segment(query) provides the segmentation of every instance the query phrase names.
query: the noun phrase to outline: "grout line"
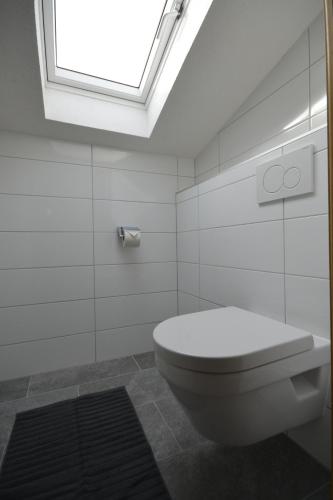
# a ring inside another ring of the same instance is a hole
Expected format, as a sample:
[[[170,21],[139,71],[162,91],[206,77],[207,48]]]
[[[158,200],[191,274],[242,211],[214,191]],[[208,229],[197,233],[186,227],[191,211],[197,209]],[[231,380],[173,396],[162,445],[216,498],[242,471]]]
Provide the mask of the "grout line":
[[[142,369],[139,364],[136,360],[134,355],[129,356],[132,358],[137,367],[138,367],[139,371],[142,371]]]
[[[99,263],[94,265],[93,263],[89,264],[85,264],[57,265],[49,266],[27,267],[12,267],[4,268],[0,267],[0,271],[28,270],[49,269],[59,269],[70,268],[87,267],[91,268],[96,267],[110,267],[139,265],[160,264],[173,264],[177,262],[176,260],[166,260],[164,261],[149,261],[131,262],[109,263]]]
[[[21,304],[17,304],[2,306],[0,306],[0,310],[3,309],[17,307],[22,307],[40,305],[55,303],[75,302],[81,300],[94,300],[94,297],[87,297],[81,298],[56,300],[52,300],[44,302],[31,303]],[[172,293],[176,292],[178,290],[175,289],[171,290],[165,290],[134,293],[115,295],[101,296],[95,297],[98,299],[113,298],[122,297],[126,297],[142,295],[146,295]]]
[[[27,385],[27,390],[25,398],[28,398],[29,396],[31,381],[31,375],[29,375],[28,386]]]
[[[285,222],[285,200],[283,199],[282,201],[283,219],[282,237],[283,251],[283,291],[284,313],[284,322],[287,323],[287,313],[286,292],[286,238],[285,229],[286,231]]]
[[[184,175],[181,176],[178,173],[178,164],[177,167],[177,173],[173,174],[168,172],[162,172],[148,171],[135,169],[125,168],[119,168],[112,166],[108,166],[96,164],[92,164],[93,169],[94,168],[99,168],[107,170],[111,172],[115,170],[118,172],[123,172],[128,173],[126,172],[137,173],[147,175],[157,175],[174,178],[179,176],[181,177],[193,178],[192,176],[188,176]],[[178,157],[176,160],[177,160],[178,163]]]
[[[154,399],[152,402],[161,418],[164,423],[171,433],[180,451],[183,451],[183,449],[180,444],[173,430],[168,423],[163,414],[160,410]]]
[[[285,217],[283,220],[283,217],[279,218],[264,220],[234,224],[214,226],[204,227],[199,228],[198,231],[204,231],[220,229],[227,228],[239,227],[243,226],[259,224],[272,223],[282,221],[284,220],[289,221],[302,219],[306,219],[314,217],[324,216],[328,216],[327,211],[322,213],[296,216],[292,217]],[[187,233],[196,231],[196,229],[187,229],[189,230],[184,230],[178,231],[181,233]]]
[[[93,253],[92,258],[93,256],[93,286],[94,292],[93,305],[94,327],[94,357],[95,363],[97,360],[97,346],[96,323],[96,270],[95,247],[95,233],[94,226],[95,222],[94,211],[94,183],[93,160],[93,148],[92,144],[90,145],[91,151],[91,173],[92,203],[91,207],[92,211],[92,228],[93,244],[92,249]]]
[[[89,330],[88,331],[78,332],[74,332],[61,335],[44,338],[42,337],[38,337],[31,339],[18,341],[4,344],[0,344],[0,349],[4,347],[8,347],[17,346],[23,344],[29,344],[39,342],[45,342],[54,340],[61,339],[83,335],[90,335],[94,333],[93,331]]]

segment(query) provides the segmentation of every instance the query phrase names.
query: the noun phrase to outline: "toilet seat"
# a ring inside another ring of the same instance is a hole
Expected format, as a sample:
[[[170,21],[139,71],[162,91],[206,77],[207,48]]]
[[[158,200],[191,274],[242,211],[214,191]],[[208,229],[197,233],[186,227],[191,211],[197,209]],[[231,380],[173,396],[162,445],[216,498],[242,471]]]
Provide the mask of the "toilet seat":
[[[207,373],[223,374],[228,373],[236,373],[266,365],[313,349],[314,345],[313,335],[302,330],[236,307],[227,307],[175,317],[161,323],[154,329],[154,340],[156,353],[167,363],[180,368]]]

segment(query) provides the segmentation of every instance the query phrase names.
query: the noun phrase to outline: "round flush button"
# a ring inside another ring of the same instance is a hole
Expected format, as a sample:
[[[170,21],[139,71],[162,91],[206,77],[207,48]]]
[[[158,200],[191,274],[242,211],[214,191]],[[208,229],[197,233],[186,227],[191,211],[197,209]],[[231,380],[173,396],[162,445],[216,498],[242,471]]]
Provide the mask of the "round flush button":
[[[274,193],[278,191],[279,191],[283,184],[284,168],[280,165],[273,165],[267,169],[264,175],[263,181],[263,185],[266,192],[270,193]]]
[[[301,174],[299,168],[295,167],[290,167],[285,173],[283,182],[285,187],[290,189],[295,187],[299,184],[301,176]]]

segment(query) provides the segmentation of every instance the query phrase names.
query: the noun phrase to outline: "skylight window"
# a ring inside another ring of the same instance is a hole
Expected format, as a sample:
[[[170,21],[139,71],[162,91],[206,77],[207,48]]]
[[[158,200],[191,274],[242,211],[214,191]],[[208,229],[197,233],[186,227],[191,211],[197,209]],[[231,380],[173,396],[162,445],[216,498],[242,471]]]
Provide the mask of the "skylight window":
[[[66,84],[87,90],[91,90],[141,102],[145,102],[155,78],[168,44],[172,32],[183,9],[183,0],[43,0],[44,18],[49,21],[45,25],[48,79],[53,82]]]
[[[45,118],[49,120],[107,131],[149,138],[152,133],[189,52],[213,0],[34,0],[38,52]]]

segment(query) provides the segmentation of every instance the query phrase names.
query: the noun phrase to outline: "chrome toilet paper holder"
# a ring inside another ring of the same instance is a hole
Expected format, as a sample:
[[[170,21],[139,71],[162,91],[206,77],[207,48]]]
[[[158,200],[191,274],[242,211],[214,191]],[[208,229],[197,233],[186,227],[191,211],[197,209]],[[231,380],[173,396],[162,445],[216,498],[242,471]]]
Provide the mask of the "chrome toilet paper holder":
[[[136,247],[140,246],[141,236],[141,230],[139,227],[135,226],[119,226],[118,229],[118,236],[121,242],[123,247]]]

